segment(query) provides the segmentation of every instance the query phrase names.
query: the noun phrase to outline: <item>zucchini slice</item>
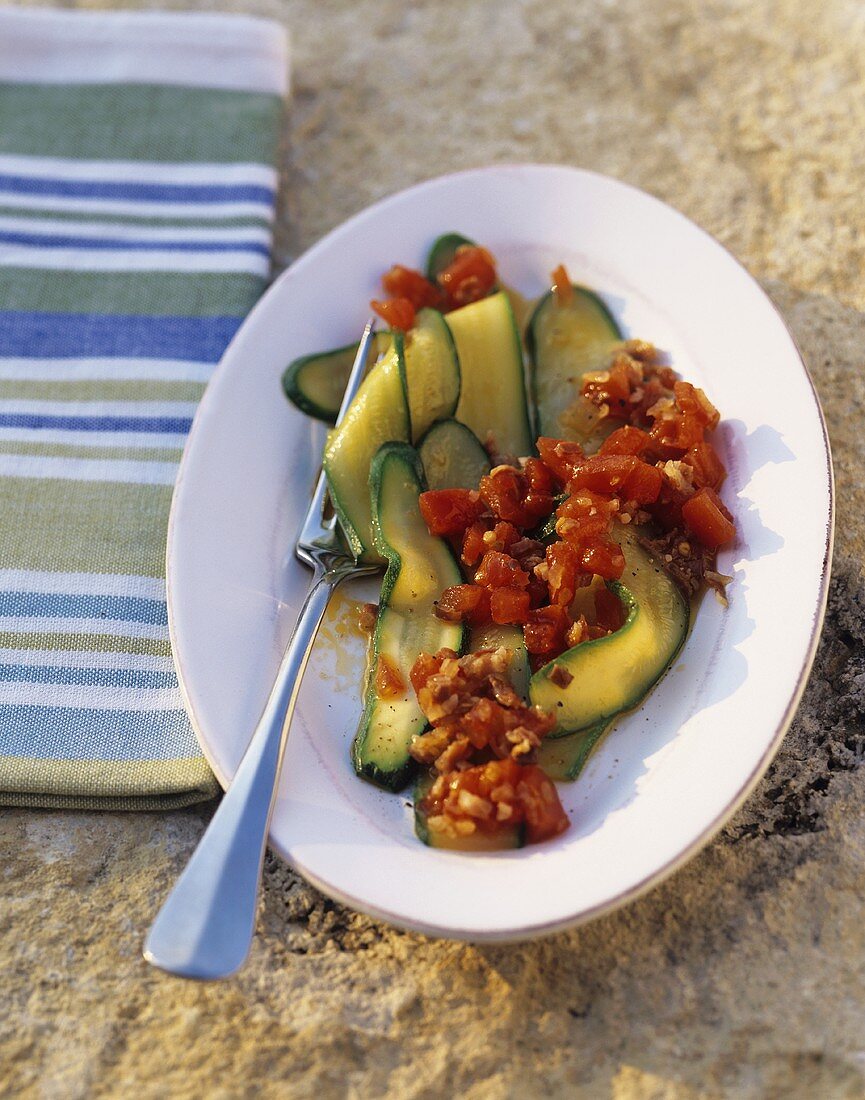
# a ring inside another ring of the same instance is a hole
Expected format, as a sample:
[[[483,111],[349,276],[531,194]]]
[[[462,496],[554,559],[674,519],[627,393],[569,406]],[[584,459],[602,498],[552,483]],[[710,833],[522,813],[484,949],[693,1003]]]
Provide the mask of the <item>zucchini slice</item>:
[[[357,557],[369,561],[383,560],[374,544],[369,484],[371,462],[381,444],[388,441],[409,441],[410,425],[402,333],[394,332],[384,355],[364,379],[341,424],[329,433],[324,452],[323,466],[327,476],[331,499],[352,552]]]
[[[416,767],[408,751],[413,735],[421,733],[427,724],[409,680],[409,672],[419,654],[446,647],[461,651],[465,627],[440,621],[434,614],[434,604],[444,587],[461,582],[459,567],[446,541],[430,534],[419,510],[418,497],[425,487],[421,464],[415,450],[406,444],[386,443],[376,452],[369,474],[375,549],[388,563],[382,586],[379,612],[372,644],[372,656],[364,711],[352,748],[353,763],[358,774],[387,789],[398,790],[408,782]],[[405,685],[399,694],[383,698],[376,692],[376,672],[383,659]]]
[[[420,442],[418,449],[429,488],[434,490],[452,488],[477,489],[480,479],[491,471],[489,457],[475,435],[465,425],[454,419],[444,419],[435,422]]]
[[[426,816],[421,806],[421,802],[428,792],[434,780],[430,772],[425,772],[417,779],[413,794],[415,833],[424,844],[434,848],[458,851],[492,851],[514,849],[523,847],[525,843],[525,827],[521,825],[508,827],[491,835],[478,832],[466,837],[456,838],[446,837],[429,829]]]
[[[578,778],[595,746],[609,729],[612,722],[606,719],[586,729],[563,737],[543,740],[539,750],[537,762],[552,779],[572,781]]]
[[[452,416],[457,406],[460,394],[460,368],[453,339],[443,316],[435,310],[425,308],[418,312],[414,326],[404,336],[404,347],[412,439],[415,444],[425,435],[432,424],[438,419]]]
[[[560,303],[552,290],[542,297],[535,308],[527,327],[526,340],[532,364],[532,390],[536,409],[538,435],[577,440],[589,454],[596,450],[615,423],[599,420],[597,407],[579,394],[580,379],[588,371],[605,369],[615,345],[624,339],[619,326],[601,299],[586,288],[575,286],[569,303]]]
[[[484,445],[491,436],[499,453],[518,457],[532,454],[534,450],[527,405],[521,344],[511,305],[506,293],[501,291],[447,314],[446,321],[454,337],[461,370],[462,387],[455,417],[468,426]]]
[[[474,246],[475,242],[457,233],[448,233],[438,237],[431,246],[426,265],[426,276],[430,281],[435,282],[439,274],[452,263],[458,249],[464,246]]]
[[[627,612],[626,621],[618,631],[603,638],[583,643],[567,651],[537,671],[530,679],[530,701],[555,714],[559,722],[553,737],[594,726],[636,705],[667,669],[685,640],[689,623],[688,607],[677,586],[663,567],[638,543],[635,534],[621,526],[616,533],[625,555],[624,583],[611,581],[608,586],[619,596]],[[574,679],[564,688],[558,687],[550,677],[555,665],[563,666]]]
[[[333,424],[338,414],[346,384],[357,352],[357,343],[342,347],[297,358],[286,369],[282,377],[283,388],[286,395],[301,411],[312,417]],[[390,343],[390,333],[382,331],[375,334],[369,354],[369,364],[373,364]]]
[[[475,652],[480,649],[495,649],[503,647],[511,651],[512,655],[509,676],[515,691],[525,700],[528,696],[530,673],[529,661],[521,627],[514,625],[500,625],[491,622],[485,625],[471,628],[468,646],[469,652]]]

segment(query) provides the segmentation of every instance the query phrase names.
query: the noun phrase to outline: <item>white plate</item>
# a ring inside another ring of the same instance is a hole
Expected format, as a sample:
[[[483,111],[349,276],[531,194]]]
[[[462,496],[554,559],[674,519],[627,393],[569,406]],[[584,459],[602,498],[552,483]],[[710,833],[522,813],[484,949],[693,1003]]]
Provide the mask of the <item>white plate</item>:
[[[832,473],[824,426],[814,391],[789,333],[760,287],[719,244],[677,212],[630,186],[583,171],[548,165],[480,169],[430,181],[374,205],[327,236],[281,276],[251,314],[226,353],[195,418],[174,500],[168,550],[168,589],[171,636],[186,702],[203,750],[223,786],[230,781],[261,708],[309,578],[290,552],[312,480],[324,433],[282,398],[279,376],[290,358],[357,339],[381,275],[394,261],[420,267],[434,237],[452,229],[484,243],[496,254],[504,281],[530,297],[542,292],[556,263],[602,294],[626,330],[666,348],[683,377],[705,388],[724,416],[719,445],[730,473],[723,492],[741,534],[734,549],[721,554],[720,569],[735,574],[728,611],[707,597],[677,664],[639,710],[617,724],[576,784],[559,785],[573,827],[556,841],[514,852],[467,856],[428,850],[414,838],[407,798],[382,792],[354,777],[347,752],[359,713],[363,648],[358,635],[330,624],[317,645],[290,738],[270,839],[275,849],[326,894],[396,924],[429,933],[478,940],[526,938],[577,923],[638,895],[693,855],[736,809],[765,770],[792,716],[810,668],[824,610],[832,534]]]

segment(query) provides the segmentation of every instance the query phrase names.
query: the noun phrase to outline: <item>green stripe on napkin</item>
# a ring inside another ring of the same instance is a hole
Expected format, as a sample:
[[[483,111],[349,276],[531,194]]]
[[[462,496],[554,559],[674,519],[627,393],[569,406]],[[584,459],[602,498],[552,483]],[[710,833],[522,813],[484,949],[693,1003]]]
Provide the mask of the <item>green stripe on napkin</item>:
[[[287,75],[286,36],[273,24],[247,18],[146,13],[80,13],[1,9],[0,14],[0,512],[0,805],[155,810],[211,798],[218,790],[185,713],[171,654],[164,582],[166,529],[174,479],[197,403],[227,343],[266,284],[276,183],[275,162]]]

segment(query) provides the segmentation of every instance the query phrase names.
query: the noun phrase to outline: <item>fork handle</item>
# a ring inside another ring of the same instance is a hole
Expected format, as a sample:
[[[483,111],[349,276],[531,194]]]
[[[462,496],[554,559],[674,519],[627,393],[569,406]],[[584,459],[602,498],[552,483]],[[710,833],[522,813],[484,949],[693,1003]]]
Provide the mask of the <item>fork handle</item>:
[[[283,656],[270,696],[229,788],[186,867],[160,911],[145,942],[144,956],[152,964],[176,975],[203,980],[214,980],[233,974],[245,961],[254,931],[258,890],[268,831],[287,734],[311,648],[334,588],[353,570],[351,566],[341,571],[338,567],[319,574],[308,593]]]

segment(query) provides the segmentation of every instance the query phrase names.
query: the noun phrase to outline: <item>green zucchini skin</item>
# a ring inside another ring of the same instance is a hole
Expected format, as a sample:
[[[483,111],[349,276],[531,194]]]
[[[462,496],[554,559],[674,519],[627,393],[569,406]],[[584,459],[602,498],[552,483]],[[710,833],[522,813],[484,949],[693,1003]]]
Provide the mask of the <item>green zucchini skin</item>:
[[[457,408],[461,390],[461,373],[456,347],[449,328],[442,314],[435,310],[424,308],[417,313],[415,324],[403,339],[412,440],[415,445],[426,435],[432,424],[439,419],[451,417]]]
[[[282,383],[285,394],[299,410],[314,418],[333,424],[338,414],[346,384],[357,352],[357,343],[330,350],[303,356],[292,361],[283,373]],[[370,363],[374,361],[384,350],[390,338],[390,333],[381,331],[376,333],[370,352]]]
[[[551,737],[558,737],[602,723],[636,706],[671,664],[686,638],[689,624],[689,609],[678,587],[666,571],[638,542],[635,533],[620,525],[616,533],[625,555],[624,582],[608,582],[608,587],[619,596],[627,613],[623,626],[613,634],[575,646],[541,668],[530,678],[530,702],[556,715],[558,724]],[[564,688],[558,687],[550,677],[556,665],[562,666],[574,679]]]
[[[519,457],[534,454],[534,438],[531,432],[526,393],[521,341],[507,293],[500,291],[446,314],[446,321],[453,335],[461,368],[462,389],[455,417],[467,426],[484,445],[491,436],[499,453]]]
[[[433,242],[428,255],[426,267],[426,276],[430,281],[435,282],[439,274],[451,264],[459,248],[465,246],[475,246],[475,242],[457,233],[447,233],[440,236]]]
[[[369,475],[374,455],[381,444],[394,440],[409,441],[410,425],[403,336],[401,332],[393,332],[387,350],[366,376],[340,425],[329,432],[324,451],[323,467],[327,476],[330,496],[349,547],[356,558],[371,562],[384,560],[375,548],[369,487]]]
[[[623,340],[621,329],[606,305],[598,295],[583,287],[574,285],[571,303],[561,304],[551,290],[538,301],[527,325],[526,342],[531,364],[531,386],[536,418],[536,435],[577,440],[589,453],[596,450],[613,423],[599,423],[595,406],[580,397],[578,386],[580,377],[588,371],[604,369],[616,344]],[[580,418],[562,415],[581,401],[585,403]]]
[[[462,624],[445,623],[434,616],[434,605],[444,587],[460,582],[459,567],[446,541],[429,534],[419,509],[418,496],[426,487],[418,453],[406,443],[390,442],[381,446],[372,460],[369,477],[375,550],[387,561],[372,648],[372,657],[363,714],[352,747],[352,762],[359,775],[384,788],[396,791],[407,785],[417,768],[408,751],[413,735],[421,733],[427,724],[409,681],[409,672],[420,651],[435,652],[444,646],[461,652],[465,630]],[[405,690],[395,698],[380,699],[375,689],[375,672],[382,656],[400,673]]]
[[[477,489],[481,477],[489,474],[491,467],[489,457],[477,438],[464,424],[452,418],[437,420],[420,441],[418,449],[429,488],[433,490],[453,488]]]
[[[524,825],[513,826],[498,831],[492,836],[476,833],[468,837],[460,838],[445,837],[430,830],[421,803],[433,784],[433,775],[429,771],[421,773],[415,784],[413,794],[415,832],[419,839],[428,846],[437,849],[464,852],[476,852],[510,850],[523,847],[526,842],[526,830]]]
[[[555,781],[573,781],[580,775],[594,748],[611,727],[611,722],[605,719],[592,726],[564,737],[545,739],[542,743],[538,755],[537,764]]]

